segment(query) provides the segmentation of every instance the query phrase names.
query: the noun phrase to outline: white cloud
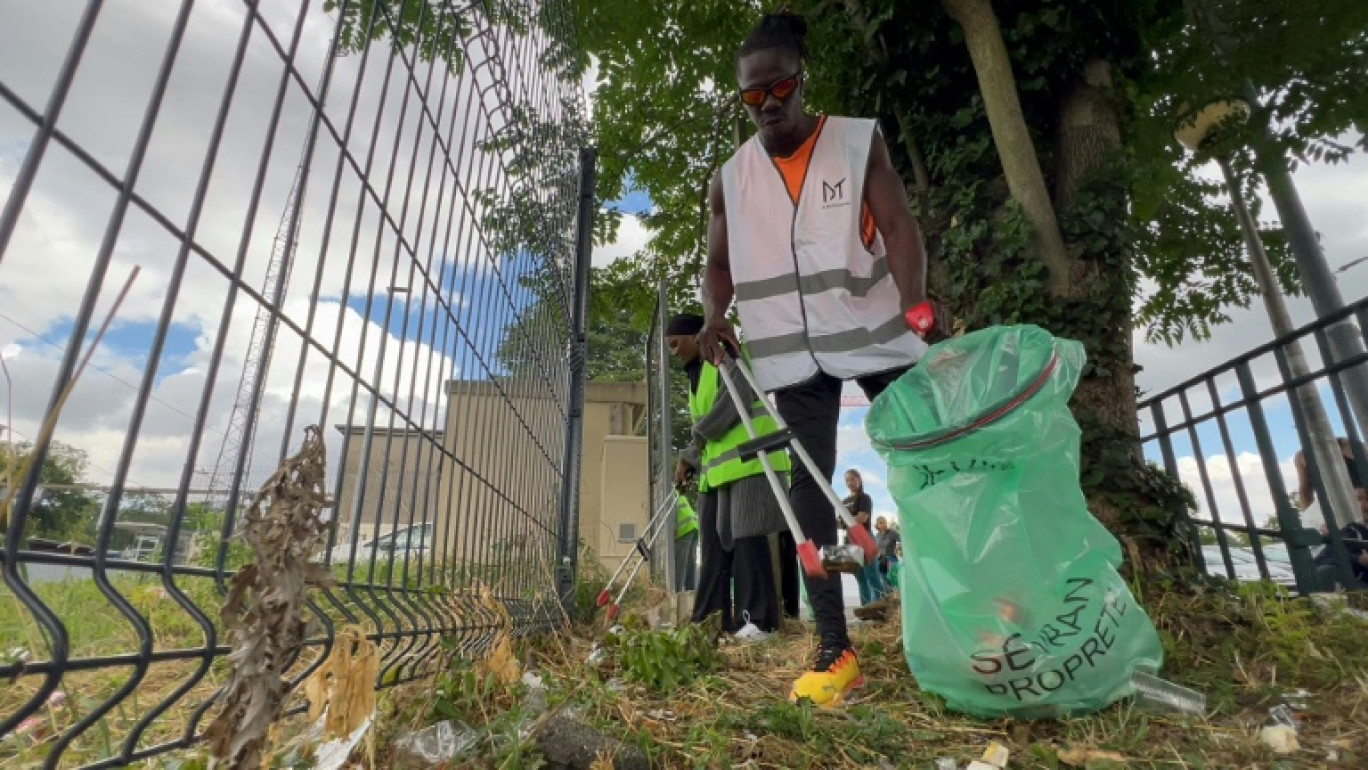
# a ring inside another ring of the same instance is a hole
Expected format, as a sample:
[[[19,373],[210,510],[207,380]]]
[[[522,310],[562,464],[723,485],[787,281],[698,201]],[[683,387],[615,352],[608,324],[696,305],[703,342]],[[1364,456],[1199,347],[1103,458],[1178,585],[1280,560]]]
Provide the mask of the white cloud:
[[[582,78],[581,87],[585,97],[588,111],[591,116],[595,103],[596,92],[599,86],[600,71],[600,63],[598,58],[591,55],[589,59],[589,64]]]
[[[615,243],[594,247],[591,263],[596,267],[603,267],[619,259],[635,255],[647,246],[654,233],[646,227],[640,217],[624,213],[618,231]]]
[[[426,427],[439,423],[446,379],[480,367],[469,347],[488,360],[498,342],[497,326],[513,316],[505,291],[518,301],[527,291],[516,284],[531,258],[501,261],[502,285],[468,298],[461,293],[476,277],[494,287],[491,248],[473,223],[487,212],[479,188],[509,192],[506,158],[476,148],[506,126],[488,67],[480,66],[484,42],[468,49],[467,78],[450,78],[440,63],[417,62],[411,84],[402,60],[392,62],[388,44],[337,61],[307,183],[291,276],[280,312],[307,331],[329,354],[304,346],[297,332],[281,327],[264,384],[251,478],[258,482],[274,465],[292,400],[297,408],[287,445],[297,447],[302,426],[321,421],[336,460],[336,423],[365,420],[370,400],[362,390],[353,403],[351,379],[327,360],[330,353]],[[214,165],[186,271],[177,287],[172,280],[182,240],[134,204],[117,224],[110,265],[100,285],[92,325],[96,325],[134,265],[143,269],[115,323],[120,346],[107,339],[63,410],[56,439],[85,448],[92,463],[89,481],[108,482],[119,462],[153,330],[174,287],[169,329],[192,349],[161,358],[131,459],[130,484],[174,487],[187,464],[201,472],[214,464],[243,367],[258,303],[241,291],[228,319],[223,318],[234,284],[205,254],[232,272],[240,258],[242,283],[261,287],[313,113],[298,82],[288,80],[266,172],[257,180],[282,74],[280,57],[255,22]],[[83,162],[55,143],[48,149],[8,247],[0,258],[0,313],[0,346],[14,381],[15,428],[20,439],[36,436],[63,353],[33,337],[70,346],[68,330],[87,290],[118,192]],[[177,228],[185,230],[246,12],[237,0],[210,0],[194,4],[135,189],[138,196]],[[155,3],[106,1],[62,114],[59,127],[115,176],[124,174],[169,37],[173,17]],[[65,3],[7,3],[0,29],[0,79],[37,110],[42,110],[82,9]],[[334,24],[317,5],[262,5],[266,25],[287,45],[300,7],[308,9],[294,65],[311,89],[319,80]],[[7,199],[36,127],[20,113],[0,103],[0,199]],[[517,94],[531,78],[547,93],[553,85],[543,72],[522,71],[520,40],[497,34],[487,39],[512,48],[501,74]],[[189,438],[221,335],[222,347],[200,449],[189,457]],[[461,338],[411,265],[426,269],[470,338]],[[395,298],[394,318],[410,314],[407,332],[381,321],[389,285],[412,287]],[[369,295],[375,304],[368,319],[353,306]],[[391,416],[383,406],[375,419],[387,425]],[[346,135],[344,156],[333,134]]]
[[[1222,522],[1244,524],[1244,508],[1241,504],[1236,479],[1236,469],[1247,501],[1249,514],[1255,526],[1262,527],[1278,513],[1264,464],[1259,456],[1251,451],[1238,453],[1234,470],[1224,454],[1205,457],[1205,469],[1212,493],[1209,499],[1203,485],[1198,460],[1193,456],[1187,455],[1177,458],[1180,479],[1193,491],[1199,505],[1199,518],[1213,521],[1212,500]],[[1296,490],[1297,477],[1291,456],[1279,462],[1276,472],[1287,492],[1291,493]]]

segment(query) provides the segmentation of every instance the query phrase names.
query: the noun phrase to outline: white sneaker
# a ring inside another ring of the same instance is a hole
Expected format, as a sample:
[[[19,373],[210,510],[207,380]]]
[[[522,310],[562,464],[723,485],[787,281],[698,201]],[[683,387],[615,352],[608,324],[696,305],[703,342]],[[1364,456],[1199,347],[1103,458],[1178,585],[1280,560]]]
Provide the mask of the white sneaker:
[[[744,624],[741,628],[737,630],[733,636],[736,641],[746,643],[756,643],[769,640],[773,635],[773,633],[764,631],[750,621],[748,612],[743,611]]]

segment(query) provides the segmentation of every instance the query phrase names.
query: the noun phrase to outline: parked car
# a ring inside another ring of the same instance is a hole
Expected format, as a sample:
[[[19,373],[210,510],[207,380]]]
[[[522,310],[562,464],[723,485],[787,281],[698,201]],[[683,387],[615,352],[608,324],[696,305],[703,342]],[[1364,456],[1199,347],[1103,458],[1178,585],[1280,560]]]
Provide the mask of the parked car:
[[[398,564],[406,559],[427,561],[431,555],[431,549],[435,534],[435,526],[431,523],[404,528],[375,538],[363,537],[356,550],[355,563],[360,564],[369,563],[373,549],[377,564],[388,563],[391,559]],[[346,564],[351,556],[351,544],[349,538],[344,538],[330,551],[332,564]]]
[[[1263,553],[1270,580],[1290,588],[1295,586],[1295,578],[1284,546],[1277,544],[1262,545]],[[1263,580],[1253,549],[1245,546],[1230,546],[1229,553],[1235,581],[1248,582]],[[1229,578],[1219,545],[1207,545],[1202,548],[1207,574]]]

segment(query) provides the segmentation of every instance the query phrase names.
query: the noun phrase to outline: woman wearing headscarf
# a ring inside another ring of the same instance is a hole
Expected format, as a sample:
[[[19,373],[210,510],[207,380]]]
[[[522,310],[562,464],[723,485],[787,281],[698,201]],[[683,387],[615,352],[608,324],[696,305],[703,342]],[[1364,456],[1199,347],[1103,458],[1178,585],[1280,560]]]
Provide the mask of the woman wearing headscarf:
[[[693,620],[699,623],[715,612],[721,612],[723,627],[741,641],[763,641],[779,627],[780,613],[767,535],[785,530],[784,517],[758,457],[743,461],[735,449],[751,438],[721,380],[718,368],[702,359],[695,337],[702,328],[704,318],[695,314],[679,314],[670,319],[665,330],[668,347],[688,375],[692,441],[676,469],[675,487],[684,488],[691,471],[697,475],[700,493],[699,524],[701,559]],[[746,405],[758,435],[778,429],[744,378],[732,373],[740,402]],[[772,467],[785,479],[791,463],[785,450],[774,450],[767,455]],[[744,355],[744,351],[732,350],[732,356]],[[730,360],[722,366],[735,367]]]

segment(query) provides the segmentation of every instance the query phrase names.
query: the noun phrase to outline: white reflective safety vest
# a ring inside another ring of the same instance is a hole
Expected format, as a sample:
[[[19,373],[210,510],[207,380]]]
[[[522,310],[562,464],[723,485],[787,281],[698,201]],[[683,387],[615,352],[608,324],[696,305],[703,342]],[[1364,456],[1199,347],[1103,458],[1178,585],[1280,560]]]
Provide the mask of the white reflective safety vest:
[[[781,174],[756,134],[722,166],[730,265],[741,326],[759,386],[771,391],[804,382],[821,371],[843,380],[912,365],[928,346],[907,328],[901,316],[900,295],[889,272],[881,235],[867,249],[861,237],[861,216],[869,154],[876,125],[873,120],[829,116],[820,124],[796,206],[790,197]]]

